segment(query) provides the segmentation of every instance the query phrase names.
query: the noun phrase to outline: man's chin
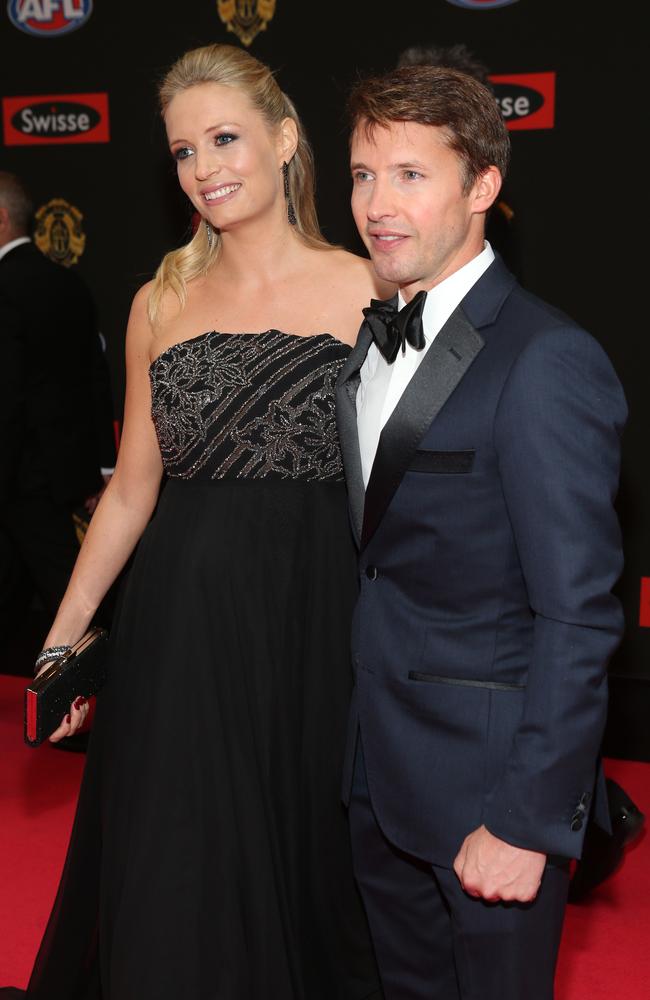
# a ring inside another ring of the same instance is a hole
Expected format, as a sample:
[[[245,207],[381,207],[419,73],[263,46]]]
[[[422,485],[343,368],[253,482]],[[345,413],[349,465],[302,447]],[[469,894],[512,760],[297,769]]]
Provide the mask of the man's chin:
[[[410,270],[398,261],[387,259],[379,254],[371,255],[372,262],[376,273],[380,279],[393,284],[401,285],[408,284],[412,277]]]

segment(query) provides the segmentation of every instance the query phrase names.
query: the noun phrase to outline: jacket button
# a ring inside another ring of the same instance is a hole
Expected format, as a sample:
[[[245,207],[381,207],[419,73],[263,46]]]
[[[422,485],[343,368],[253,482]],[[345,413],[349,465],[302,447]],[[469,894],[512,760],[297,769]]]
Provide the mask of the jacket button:
[[[374,566],[371,565],[366,568],[366,575],[369,580],[376,580],[378,575],[378,569]]]

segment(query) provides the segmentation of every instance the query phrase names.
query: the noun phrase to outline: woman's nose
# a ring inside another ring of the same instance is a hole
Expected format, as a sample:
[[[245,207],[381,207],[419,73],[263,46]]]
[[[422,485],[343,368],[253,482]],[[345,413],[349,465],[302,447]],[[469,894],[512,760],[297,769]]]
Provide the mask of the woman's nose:
[[[195,154],[194,166],[195,176],[198,180],[202,180],[206,179],[219,171],[221,166],[217,152],[207,150],[201,151],[197,151]]]

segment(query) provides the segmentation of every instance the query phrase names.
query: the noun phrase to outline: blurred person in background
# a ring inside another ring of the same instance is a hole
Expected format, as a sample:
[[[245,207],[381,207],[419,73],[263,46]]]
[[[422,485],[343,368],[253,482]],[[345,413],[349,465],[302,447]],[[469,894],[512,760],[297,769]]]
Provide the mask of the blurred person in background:
[[[86,286],[75,272],[51,261],[34,245],[29,235],[34,207],[24,182],[15,175],[0,170],[0,340],[3,364],[3,384],[0,396],[0,437],[3,453],[0,469],[0,617],[4,634],[11,638],[17,632],[16,613],[25,610],[34,591],[49,619],[56,611],[68,582],[79,548],[72,516],[77,509],[91,513],[115,463],[112,404],[108,370],[97,331],[94,306]],[[16,672],[16,662],[8,651],[9,662],[2,668]],[[43,636],[34,636],[36,645]]]

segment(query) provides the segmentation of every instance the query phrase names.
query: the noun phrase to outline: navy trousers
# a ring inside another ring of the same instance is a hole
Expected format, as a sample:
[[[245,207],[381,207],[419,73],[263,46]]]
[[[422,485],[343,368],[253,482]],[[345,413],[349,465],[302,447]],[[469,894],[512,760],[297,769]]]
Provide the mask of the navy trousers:
[[[386,839],[377,822],[370,799],[361,744],[359,738],[349,812],[355,873],[367,912],[386,1000],[553,1000],[553,983],[569,881],[569,862],[561,860],[547,864],[538,896],[531,904],[488,903],[465,894],[453,870],[430,865],[399,850]]]

